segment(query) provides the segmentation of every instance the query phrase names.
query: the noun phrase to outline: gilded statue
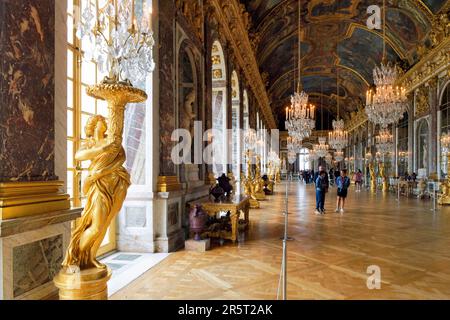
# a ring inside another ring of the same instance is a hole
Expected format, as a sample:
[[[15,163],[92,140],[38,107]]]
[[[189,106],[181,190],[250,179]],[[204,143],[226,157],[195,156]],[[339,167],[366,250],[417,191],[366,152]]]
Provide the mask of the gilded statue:
[[[382,177],[383,185],[383,192],[387,192],[389,188],[389,184],[388,179],[386,175],[386,168],[384,163],[380,162],[379,165],[379,170],[381,179]]]
[[[108,126],[106,120],[103,116],[97,115],[89,119],[85,128],[87,140],[75,156],[77,161],[91,161],[89,168],[89,174],[83,186],[83,192],[88,198],[81,218],[73,234],[62,267],[78,266],[81,270],[91,268],[105,269],[107,267],[96,260],[97,252],[111,222],[119,212],[125,199],[130,182],[130,175],[123,166],[126,159],[121,137],[110,137],[107,133]]]
[[[253,184],[251,179],[249,178],[244,178],[246,177],[242,178],[241,177],[242,185],[244,190],[244,194],[249,198],[251,208],[256,209],[260,207],[259,201],[256,199],[254,189],[254,184]],[[242,175],[243,177],[243,172]]]
[[[261,172],[261,158],[258,154],[256,157],[256,162],[255,175],[253,181],[253,194],[257,200],[265,200],[264,185],[264,180],[262,179]]]
[[[450,167],[447,167],[447,178],[443,183],[442,182],[440,187],[441,189],[441,194],[438,201],[440,205],[450,205]],[[450,153],[447,153],[447,163],[450,163]]]
[[[374,164],[372,161],[369,165],[370,176],[371,182],[371,190],[372,192],[376,192],[377,185],[375,169]]]

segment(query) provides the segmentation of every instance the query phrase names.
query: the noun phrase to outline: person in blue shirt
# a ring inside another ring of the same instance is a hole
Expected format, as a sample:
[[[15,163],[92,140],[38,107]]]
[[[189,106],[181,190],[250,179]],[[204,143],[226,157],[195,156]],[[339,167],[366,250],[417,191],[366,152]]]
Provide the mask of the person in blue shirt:
[[[336,182],[337,190],[337,206],[335,212],[338,213],[344,213],[345,202],[347,197],[348,192],[348,188],[349,188],[351,183],[350,179],[347,175],[348,171],[346,169],[342,170],[341,175],[337,178]]]
[[[326,172],[321,170],[315,181],[316,197],[316,209],[315,213],[318,214],[324,214],[324,204],[326,189],[327,189]]]

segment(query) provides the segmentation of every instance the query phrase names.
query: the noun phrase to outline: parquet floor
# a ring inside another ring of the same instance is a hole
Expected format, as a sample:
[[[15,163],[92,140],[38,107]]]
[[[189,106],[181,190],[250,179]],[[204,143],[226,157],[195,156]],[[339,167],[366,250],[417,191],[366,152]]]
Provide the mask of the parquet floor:
[[[291,183],[289,189],[289,235],[296,240],[288,243],[288,299],[450,299],[450,208],[442,208],[435,213],[430,210],[430,201],[402,198],[400,203],[391,195],[349,192],[348,207],[344,215],[334,214],[335,190],[331,190],[327,200],[327,214],[323,216],[314,215],[314,188],[298,183]],[[111,298],[116,299],[276,299],[282,252],[283,215],[285,186],[279,184],[276,194],[261,204],[261,208],[250,212],[251,226],[249,233],[242,236],[239,245],[225,244],[205,253],[197,253],[181,251],[172,255]],[[367,289],[367,268],[372,265],[379,266],[381,273],[381,290],[371,290]]]

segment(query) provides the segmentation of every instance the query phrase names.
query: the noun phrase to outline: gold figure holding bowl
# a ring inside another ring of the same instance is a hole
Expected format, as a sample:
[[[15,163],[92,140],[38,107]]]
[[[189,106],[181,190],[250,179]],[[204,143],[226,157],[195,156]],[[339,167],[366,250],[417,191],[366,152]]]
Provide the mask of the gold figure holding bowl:
[[[60,273],[55,277],[54,282],[60,290],[60,299],[107,299],[107,283],[112,273],[107,267],[96,260],[98,250],[111,223],[121,209],[127,194],[127,190],[131,183],[129,174],[123,166],[126,160],[125,150],[122,145],[125,107],[129,103],[141,103],[147,99],[146,93],[125,83],[105,83],[98,85],[92,86],[87,89],[88,95],[108,102],[109,116],[108,120],[98,114],[90,118],[85,129],[87,140],[76,154],[76,161],[85,161],[90,160],[89,174],[83,186],[83,192],[88,198],[81,218],[73,232]]]

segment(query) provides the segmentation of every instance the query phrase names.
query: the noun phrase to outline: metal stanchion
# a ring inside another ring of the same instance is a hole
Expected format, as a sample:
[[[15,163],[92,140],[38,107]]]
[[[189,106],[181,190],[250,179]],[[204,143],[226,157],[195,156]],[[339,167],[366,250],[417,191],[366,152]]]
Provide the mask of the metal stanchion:
[[[288,231],[288,182],[286,189],[286,201],[285,220],[283,246],[283,300],[287,300],[287,251]]]
[[[282,290],[282,299],[287,301],[287,242],[294,240],[288,236],[288,196],[290,181],[287,181],[286,186],[285,204],[284,221],[284,237],[282,238],[283,242],[282,251],[282,260],[280,276],[278,289],[277,294],[277,300],[279,299],[280,289],[280,285]]]
[[[400,204],[400,197],[401,193],[400,190],[401,192],[400,187],[400,180],[398,180],[397,183],[397,190],[398,188],[397,196],[397,200]]]

